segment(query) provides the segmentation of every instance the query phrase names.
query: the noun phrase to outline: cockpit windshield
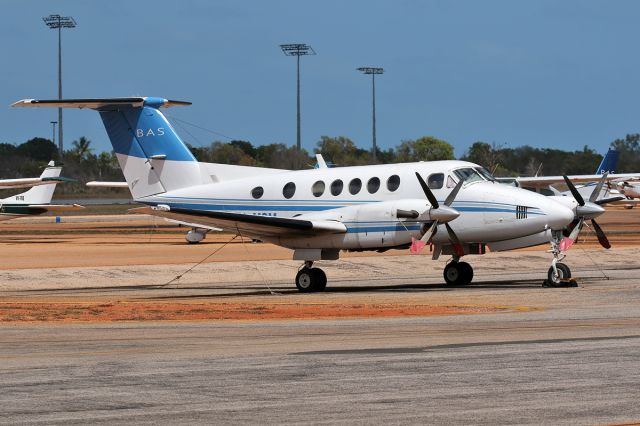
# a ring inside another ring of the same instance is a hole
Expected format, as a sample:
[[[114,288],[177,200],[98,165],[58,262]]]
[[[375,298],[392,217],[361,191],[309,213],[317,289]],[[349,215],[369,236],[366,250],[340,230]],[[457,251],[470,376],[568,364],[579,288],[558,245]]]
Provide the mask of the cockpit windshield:
[[[466,184],[478,181],[484,181],[483,177],[477,171],[472,168],[463,168],[452,171],[458,178],[464,180]]]
[[[474,169],[479,173],[488,181],[492,182],[496,182],[496,180],[493,176],[488,170],[483,167],[478,167]]]

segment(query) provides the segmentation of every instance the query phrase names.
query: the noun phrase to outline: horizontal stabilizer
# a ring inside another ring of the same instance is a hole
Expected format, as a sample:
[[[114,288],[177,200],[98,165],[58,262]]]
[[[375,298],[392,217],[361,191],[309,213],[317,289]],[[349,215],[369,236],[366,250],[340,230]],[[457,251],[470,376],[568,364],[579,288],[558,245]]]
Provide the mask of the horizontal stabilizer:
[[[112,106],[122,106],[141,107],[147,105],[152,106],[157,108],[161,107],[184,106],[191,105],[191,102],[172,100],[168,100],[163,98],[149,97],[128,97],[124,98],[97,98],[75,99],[53,100],[47,100],[25,99],[15,102],[11,107],[42,107],[65,108],[76,108],[103,109]]]

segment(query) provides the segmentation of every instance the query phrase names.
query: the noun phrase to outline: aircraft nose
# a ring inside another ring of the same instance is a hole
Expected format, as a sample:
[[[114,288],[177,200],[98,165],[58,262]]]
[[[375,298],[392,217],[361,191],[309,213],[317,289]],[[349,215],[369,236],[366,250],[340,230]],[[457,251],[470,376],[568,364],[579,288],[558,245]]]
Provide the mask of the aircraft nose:
[[[597,217],[604,213],[605,209],[599,205],[591,202],[586,202],[584,206],[577,206],[576,211],[577,216],[583,217],[588,219],[592,219]]]
[[[574,220],[575,216],[573,210],[568,207],[556,202],[551,201],[545,210],[547,218],[547,225],[553,230],[560,230],[567,226]]]

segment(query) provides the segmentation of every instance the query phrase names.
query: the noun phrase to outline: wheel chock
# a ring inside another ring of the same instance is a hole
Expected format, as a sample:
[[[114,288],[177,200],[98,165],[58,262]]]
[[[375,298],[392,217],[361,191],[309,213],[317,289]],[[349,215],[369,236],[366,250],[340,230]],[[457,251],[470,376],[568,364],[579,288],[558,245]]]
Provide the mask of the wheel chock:
[[[578,287],[577,281],[573,278],[570,278],[566,279],[562,279],[559,283],[555,283],[551,282],[548,280],[544,280],[542,284],[543,287],[565,288],[572,287]]]

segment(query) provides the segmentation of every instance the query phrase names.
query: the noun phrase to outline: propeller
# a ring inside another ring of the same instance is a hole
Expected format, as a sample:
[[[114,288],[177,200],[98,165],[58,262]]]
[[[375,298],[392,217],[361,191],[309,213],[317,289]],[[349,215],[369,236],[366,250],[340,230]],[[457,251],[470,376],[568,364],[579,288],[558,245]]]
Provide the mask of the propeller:
[[[566,250],[575,242],[586,220],[590,220],[592,224],[599,242],[603,248],[609,249],[611,245],[602,229],[594,218],[605,212],[601,205],[621,199],[621,197],[617,197],[599,200],[597,199],[608,176],[608,172],[605,172],[590,195],[589,200],[586,202],[569,178],[565,174],[563,177],[571,193],[578,204],[576,208],[576,218],[569,227],[570,233],[565,237],[561,243],[561,249]]]
[[[447,222],[456,219],[460,214],[456,209],[450,207],[464,183],[464,179],[460,179],[458,183],[445,199],[444,205],[440,205],[433,193],[419,173],[417,171],[415,174],[424,193],[431,206],[429,213],[430,217],[434,221],[431,225],[423,234],[420,239],[423,245],[428,243],[433,237],[437,230],[438,224],[444,223],[451,242],[453,246],[455,253],[460,256],[464,255],[464,250],[456,234]]]

